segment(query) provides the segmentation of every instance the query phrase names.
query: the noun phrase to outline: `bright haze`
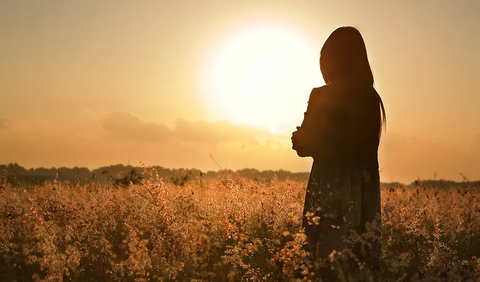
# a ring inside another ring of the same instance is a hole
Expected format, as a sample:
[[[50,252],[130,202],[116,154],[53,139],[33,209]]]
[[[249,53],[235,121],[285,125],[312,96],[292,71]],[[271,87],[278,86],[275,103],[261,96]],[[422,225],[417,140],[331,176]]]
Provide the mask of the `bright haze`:
[[[291,148],[290,133],[301,123],[311,89],[324,84],[318,65],[319,52],[328,35],[339,26],[349,25],[358,28],[364,37],[375,79],[375,87],[383,98],[387,115],[387,130],[382,137],[379,158],[382,181],[410,182],[416,179],[462,179],[461,173],[471,180],[480,179],[480,78],[480,1],[222,1],[30,1],[2,0],[0,4],[0,163],[16,162],[25,167],[84,166],[91,168],[120,163],[159,165],[170,168],[198,168],[203,170],[230,169],[247,168],[300,171],[309,171],[312,160],[299,158]]]

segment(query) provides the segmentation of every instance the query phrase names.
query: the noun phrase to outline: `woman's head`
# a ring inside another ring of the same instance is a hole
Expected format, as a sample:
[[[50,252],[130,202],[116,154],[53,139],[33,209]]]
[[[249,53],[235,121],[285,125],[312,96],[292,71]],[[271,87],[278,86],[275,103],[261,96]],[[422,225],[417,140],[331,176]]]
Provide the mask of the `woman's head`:
[[[353,27],[348,26],[336,29],[328,38],[322,48],[320,55],[320,67],[324,80],[326,84],[339,83],[356,83],[372,85],[374,81],[371,69],[368,60],[365,44],[363,39],[359,31]]]

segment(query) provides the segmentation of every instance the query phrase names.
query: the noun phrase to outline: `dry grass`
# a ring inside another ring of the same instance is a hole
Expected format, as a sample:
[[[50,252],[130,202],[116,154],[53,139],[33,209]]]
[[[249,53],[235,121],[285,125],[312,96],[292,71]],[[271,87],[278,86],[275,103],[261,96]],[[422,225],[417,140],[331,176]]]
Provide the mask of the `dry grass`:
[[[291,181],[256,182],[226,174],[213,181],[191,181],[182,186],[164,183],[153,171],[145,169],[145,183],[124,189],[93,185],[77,187],[63,182],[28,188],[12,188],[4,181],[0,190],[0,276],[3,281],[264,281],[307,281],[316,268],[323,266],[332,267],[339,276],[349,280],[348,272],[363,276],[367,268],[363,263],[355,260],[355,255],[348,250],[332,255],[329,260],[312,264],[303,248],[305,240],[300,228],[306,183]],[[420,189],[382,190],[383,279],[389,281],[480,281],[480,193],[477,189],[452,190]],[[350,237],[350,243],[367,245],[374,239],[368,234]]]

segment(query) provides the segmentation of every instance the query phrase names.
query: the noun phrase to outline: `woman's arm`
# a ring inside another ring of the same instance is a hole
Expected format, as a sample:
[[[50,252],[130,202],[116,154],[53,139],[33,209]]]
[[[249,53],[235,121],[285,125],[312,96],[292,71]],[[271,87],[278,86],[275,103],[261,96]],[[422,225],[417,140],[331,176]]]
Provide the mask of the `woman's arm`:
[[[299,130],[302,128],[299,126],[297,126],[297,130],[292,133],[292,138],[291,136],[292,144],[292,149],[297,151],[297,155],[301,157],[305,157],[310,156],[308,150],[308,146],[306,146],[305,140],[305,136],[304,136],[303,131]]]
[[[332,144],[333,130],[335,126],[335,117],[336,107],[334,101],[330,101],[331,95],[327,95],[327,86],[315,88],[311,92],[306,112],[301,126],[296,128],[298,130],[292,133],[292,148],[297,151],[297,155],[301,157],[305,157],[309,156],[322,158],[327,157],[331,150]]]
[[[298,156],[303,157],[314,156],[314,137],[316,118],[315,119],[317,105],[317,95],[320,94],[318,90],[316,90],[320,88],[313,88],[310,94],[306,112],[304,113],[304,117],[303,121],[301,125],[296,127],[297,130],[292,133],[292,149],[296,150]]]

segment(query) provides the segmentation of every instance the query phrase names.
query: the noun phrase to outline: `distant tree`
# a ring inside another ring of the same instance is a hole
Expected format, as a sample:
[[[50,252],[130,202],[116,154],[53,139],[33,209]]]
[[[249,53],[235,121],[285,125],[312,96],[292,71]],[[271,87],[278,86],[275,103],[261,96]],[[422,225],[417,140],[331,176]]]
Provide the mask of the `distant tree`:
[[[108,180],[115,186],[127,187],[131,184],[137,185],[141,184],[143,179],[143,175],[137,172],[136,168],[132,168],[129,172],[126,173],[122,176],[118,178],[113,177],[111,173],[106,170],[103,171],[102,174],[106,175]]]

